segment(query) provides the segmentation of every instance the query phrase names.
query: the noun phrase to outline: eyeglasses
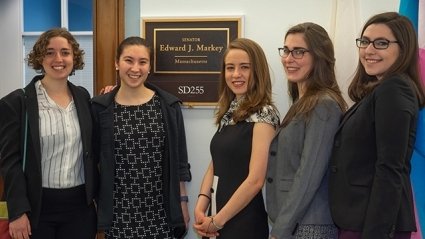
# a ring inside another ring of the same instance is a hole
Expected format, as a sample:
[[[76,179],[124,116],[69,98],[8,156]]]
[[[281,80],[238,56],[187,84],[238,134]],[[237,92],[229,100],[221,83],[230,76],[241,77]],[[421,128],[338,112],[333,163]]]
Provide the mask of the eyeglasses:
[[[309,52],[309,50],[304,48],[294,48],[293,50],[289,50],[289,49],[285,47],[283,48],[278,48],[279,54],[280,56],[285,58],[289,56],[289,54],[292,54],[292,57],[296,59],[300,59],[303,58],[304,54],[307,52]]]
[[[392,41],[385,39],[377,39],[373,41],[371,41],[367,39],[361,38],[357,38],[356,40],[356,44],[358,48],[367,48],[372,42],[373,47],[376,49],[386,49],[389,47],[390,43],[398,43],[398,41]]]

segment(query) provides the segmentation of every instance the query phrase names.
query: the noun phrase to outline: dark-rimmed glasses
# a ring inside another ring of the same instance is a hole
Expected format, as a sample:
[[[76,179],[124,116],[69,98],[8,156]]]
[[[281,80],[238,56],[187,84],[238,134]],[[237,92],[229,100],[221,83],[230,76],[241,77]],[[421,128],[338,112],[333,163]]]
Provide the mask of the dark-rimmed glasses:
[[[367,48],[372,42],[373,47],[376,49],[386,49],[389,47],[390,43],[398,43],[398,41],[392,41],[385,39],[376,39],[372,41],[369,40],[364,38],[357,38],[356,40],[356,44],[358,48]]]
[[[280,56],[285,58],[289,56],[289,54],[292,54],[292,57],[296,59],[300,59],[303,58],[304,54],[307,52],[309,52],[309,50],[304,48],[294,48],[293,50],[289,50],[289,49],[285,47],[283,48],[278,48],[279,54]]]

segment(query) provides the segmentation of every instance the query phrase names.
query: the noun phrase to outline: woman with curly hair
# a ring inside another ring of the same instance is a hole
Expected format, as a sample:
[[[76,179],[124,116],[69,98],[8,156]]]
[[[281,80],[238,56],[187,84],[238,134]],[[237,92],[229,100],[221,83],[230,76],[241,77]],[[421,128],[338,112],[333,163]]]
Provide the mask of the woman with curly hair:
[[[36,76],[25,88],[16,90],[0,100],[0,152],[1,156],[0,167],[5,182],[5,197],[8,205],[9,221],[9,234],[16,239],[57,239],[94,238],[96,233],[96,214],[93,201],[97,190],[97,168],[92,156],[92,125],[88,91],[71,83],[68,78],[74,71],[84,68],[83,52],[73,36],[66,29],[56,28],[44,32],[38,39],[28,57],[28,65],[41,74]],[[25,137],[27,146],[23,147]]]

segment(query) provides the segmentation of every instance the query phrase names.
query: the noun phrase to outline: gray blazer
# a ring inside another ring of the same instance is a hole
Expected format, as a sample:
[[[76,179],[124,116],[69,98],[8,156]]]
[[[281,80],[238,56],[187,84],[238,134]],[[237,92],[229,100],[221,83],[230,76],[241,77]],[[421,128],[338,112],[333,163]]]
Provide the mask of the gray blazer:
[[[273,224],[271,234],[278,238],[292,238],[296,231],[299,224],[333,224],[328,203],[328,166],[335,133],[339,124],[342,112],[337,103],[331,97],[326,96],[321,98],[308,119],[296,117],[284,128],[280,128],[270,147],[266,186],[266,201],[268,214]]]

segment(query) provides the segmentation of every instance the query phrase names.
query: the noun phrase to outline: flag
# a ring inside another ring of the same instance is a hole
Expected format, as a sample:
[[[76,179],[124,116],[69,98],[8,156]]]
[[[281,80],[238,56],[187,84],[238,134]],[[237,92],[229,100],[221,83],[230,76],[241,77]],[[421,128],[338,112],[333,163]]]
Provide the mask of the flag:
[[[417,230],[416,235],[413,235],[412,238],[422,239],[421,232],[424,232],[425,228],[425,182],[424,178],[425,166],[425,109],[422,109],[419,114],[418,123],[416,134],[416,141],[414,150],[411,161],[412,169],[411,174],[411,178],[414,195],[415,207],[417,223]]]
[[[418,8],[418,39],[419,43],[420,59],[420,70],[422,82],[425,87],[425,0],[419,0]]]
[[[359,37],[360,21],[360,4],[358,0],[333,0],[332,2],[331,21],[329,35],[333,42],[335,51],[336,67],[335,71],[338,84],[343,94],[344,98],[349,105],[354,104],[348,95],[348,89],[356,69],[358,60],[358,50],[355,45],[355,39]]]
[[[400,0],[400,7],[399,12],[403,15],[408,17],[412,22],[418,35],[420,68],[421,78],[422,81],[425,85],[425,0]]]
[[[422,109],[419,114],[416,136],[416,141],[414,150],[411,161],[412,168],[411,177],[413,192],[415,203],[415,208],[417,223],[417,232],[412,235],[412,238],[418,239],[422,239],[421,232],[425,232],[425,180],[422,178],[425,171],[425,109]],[[400,14],[408,17],[412,22],[418,34],[419,54],[420,76],[423,84],[425,85],[425,10],[425,0],[401,0],[399,10]]]

